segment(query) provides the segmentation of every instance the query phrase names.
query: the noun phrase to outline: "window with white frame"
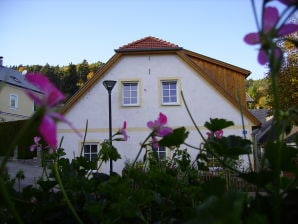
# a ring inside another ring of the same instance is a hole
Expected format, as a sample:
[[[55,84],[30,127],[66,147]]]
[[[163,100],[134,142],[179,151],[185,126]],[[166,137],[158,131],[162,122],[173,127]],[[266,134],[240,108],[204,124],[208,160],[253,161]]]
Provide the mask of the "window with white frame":
[[[161,85],[162,103],[164,105],[174,105],[179,103],[178,100],[178,91],[177,80],[163,80],[165,81],[161,81]]]
[[[129,82],[122,82],[122,105],[125,106],[135,106],[139,105],[139,86],[137,81],[133,81]]]
[[[83,153],[85,158],[89,161],[96,161],[98,152],[98,143],[92,142],[85,142],[83,149]]]
[[[12,108],[16,108],[14,109],[18,108],[18,96],[15,94],[10,94],[9,103],[9,107]]]
[[[165,160],[166,158],[166,147],[162,146],[159,146],[156,151],[159,159],[161,160]]]

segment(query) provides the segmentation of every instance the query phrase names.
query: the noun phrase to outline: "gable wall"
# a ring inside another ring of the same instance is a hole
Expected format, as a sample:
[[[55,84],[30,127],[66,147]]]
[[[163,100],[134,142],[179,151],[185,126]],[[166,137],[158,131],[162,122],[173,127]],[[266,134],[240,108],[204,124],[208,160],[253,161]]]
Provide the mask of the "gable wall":
[[[217,65],[211,63],[207,61],[201,60],[197,58],[193,57],[191,57],[193,61],[206,71],[206,73],[210,76],[229,93],[238,101],[238,98],[240,97],[242,105],[246,107],[245,86],[245,77],[241,74],[237,72],[227,68]],[[239,93],[239,97],[238,96]]]
[[[146,125],[147,121],[156,119],[161,111],[168,116],[168,125],[174,128],[183,126],[191,131],[189,141],[198,146],[200,142],[200,138],[193,125],[180,98],[180,105],[176,106],[162,106],[160,102],[160,80],[165,79],[177,79],[180,85],[193,116],[199,126],[202,126],[211,117],[225,118],[234,121],[235,127],[226,130],[225,134],[236,134],[241,135],[241,116],[235,107],[216,91],[214,87],[209,84],[201,77],[197,74],[183,61],[177,55],[155,55],[123,56],[89,91],[79,99],[65,115],[66,119],[72,122],[74,126],[83,132],[85,127],[86,120],[88,119],[89,125],[86,141],[96,141],[100,142],[108,137],[108,96],[107,91],[103,86],[102,82],[109,79],[118,81],[112,92],[112,121],[114,129],[113,134],[122,126],[123,121],[127,121],[129,140],[126,142],[118,142],[114,144],[122,155],[122,166],[117,160],[116,167],[120,171],[126,159],[133,159],[137,153],[140,144],[150,132]],[[125,107],[121,106],[121,81],[138,80],[140,85],[140,94],[141,102],[139,107]],[[82,139],[71,132],[65,124],[59,122],[58,126],[59,138],[64,137],[64,143],[65,149],[69,156],[78,155],[80,146]],[[249,120],[245,118],[245,123],[248,129],[251,125]],[[197,152],[193,151],[194,157]],[[203,130],[204,135],[207,130]]]

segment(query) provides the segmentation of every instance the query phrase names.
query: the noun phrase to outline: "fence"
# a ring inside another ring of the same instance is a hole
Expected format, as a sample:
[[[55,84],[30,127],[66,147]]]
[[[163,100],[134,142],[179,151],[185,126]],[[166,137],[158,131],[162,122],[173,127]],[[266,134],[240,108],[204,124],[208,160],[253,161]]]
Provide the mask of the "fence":
[[[219,177],[225,180],[226,182],[226,189],[229,190],[233,189],[234,190],[244,192],[256,192],[257,190],[257,186],[253,185],[242,179],[233,174],[229,173],[217,172],[200,172],[199,174],[201,183],[212,180],[213,178],[217,178]]]

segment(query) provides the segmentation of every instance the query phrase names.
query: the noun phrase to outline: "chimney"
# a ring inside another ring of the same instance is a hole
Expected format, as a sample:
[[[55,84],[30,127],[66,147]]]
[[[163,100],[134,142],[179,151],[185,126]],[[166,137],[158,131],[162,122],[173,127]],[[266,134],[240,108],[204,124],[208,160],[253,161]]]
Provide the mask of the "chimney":
[[[0,56],[0,66],[3,66],[3,56]]]

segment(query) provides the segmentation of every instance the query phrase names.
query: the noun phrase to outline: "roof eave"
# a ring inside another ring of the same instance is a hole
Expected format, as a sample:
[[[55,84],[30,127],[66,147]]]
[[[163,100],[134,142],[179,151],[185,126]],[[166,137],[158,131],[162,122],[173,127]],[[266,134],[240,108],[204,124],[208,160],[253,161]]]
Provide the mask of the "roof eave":
[[[193,57],[199,58],[199,59],[211,62],[212,63],[222,66],[223,66],[230,69],[238,72],[245,76],[246,79],[251,73],[251,71],[245,69],[219,60],[203,55],[189,50],[183,49],[184,53]]]

